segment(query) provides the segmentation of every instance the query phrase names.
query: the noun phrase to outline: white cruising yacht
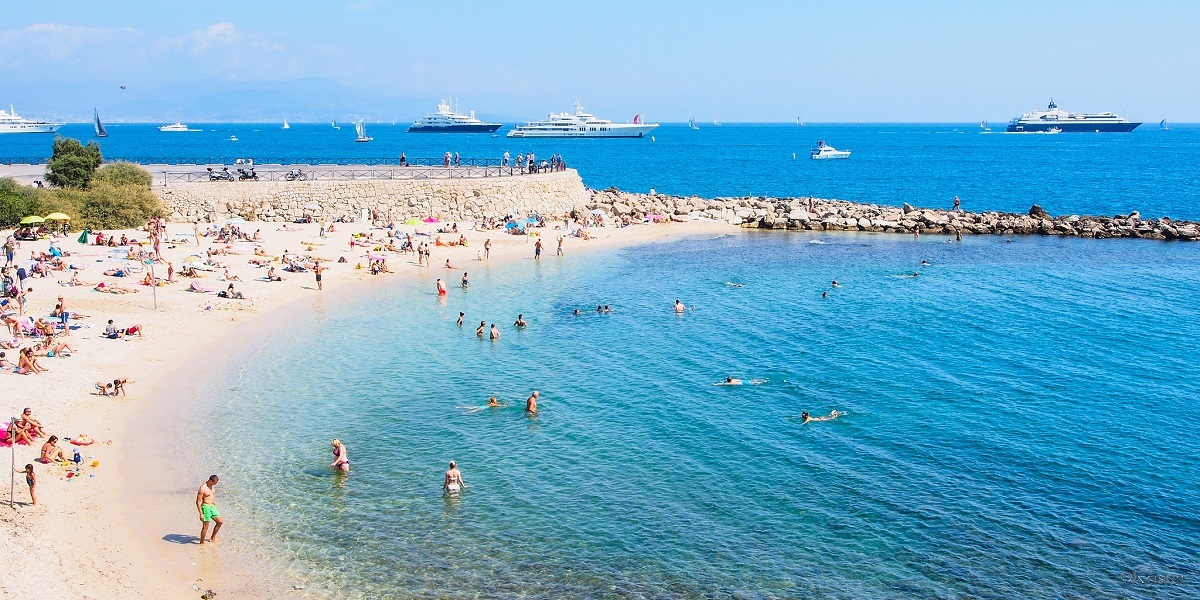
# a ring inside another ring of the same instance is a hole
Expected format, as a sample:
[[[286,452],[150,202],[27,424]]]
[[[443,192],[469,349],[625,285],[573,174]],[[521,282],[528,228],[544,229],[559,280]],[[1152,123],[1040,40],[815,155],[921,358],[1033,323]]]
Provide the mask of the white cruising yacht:
[[[58,123],[39,121],[22,118],[16,113],[11,104],[9,111],[0,110],[0,134],[9,133],[52,133],[57,131],[62,125]]]
[[[545,119],[516,126],[507,133],[507,137],[520,137],[524,138],[541,137],[567,138],[572,137],[605,138],[641,138],[658,126],[658,124],[645,124],[640,121],[640,115],[636,115],[632,123],[614,123],[608,120],[598,119],[593,115],[585,112],[581,104],[575,103],[576,112],[572,115],[568,113],[552,113]]]
[[[486,123],[476,118],[473,110],[468,116],[452,110],[449,104],[443,100],[438,103],[436,114],[427,115],[416,121],[407,129],[407,133],[493,133],[501,127],[501,123]]]
[[[823,160],[828,159],[847,159],[851,155],[851,151],[838,150],[828,145],[823,140],[817,141],[817,147],[810,151],[810,158]]]
[[[191,130],[185,125],[179,122],[168,125],[160,126],[159,129],[162,132],[187,132]]]

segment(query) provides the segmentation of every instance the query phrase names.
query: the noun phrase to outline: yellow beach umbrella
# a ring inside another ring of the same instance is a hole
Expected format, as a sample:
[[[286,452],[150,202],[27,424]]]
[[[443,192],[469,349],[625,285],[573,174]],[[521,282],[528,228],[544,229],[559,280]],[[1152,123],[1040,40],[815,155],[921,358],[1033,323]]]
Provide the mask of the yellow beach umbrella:
[[[69,221],[70,217],[63,213],[59,212],[55,212],[50,214],[45,217],[46,220],[50,220]]]
[[[34,215],[26,217],[20,221],[20,224],[25,225],[38,224],[42,223],[46,220],[40,216]]]

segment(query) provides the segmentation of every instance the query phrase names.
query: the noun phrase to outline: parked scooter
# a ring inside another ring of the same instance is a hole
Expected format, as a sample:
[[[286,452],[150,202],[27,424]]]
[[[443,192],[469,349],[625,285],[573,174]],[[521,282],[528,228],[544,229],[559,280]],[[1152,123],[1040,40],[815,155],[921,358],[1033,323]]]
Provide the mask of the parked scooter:
[[[244,169],[240,168],[237,169],[238,173],[238,179],[242,181],[248,180],[252,180],[257,181],[259,178],[253,167],[251,167],[248,171]]]
[[[222,171],[214,171],[213,167],[208,167],[209,177],[210,181],[234,181],[233,174],[229,172],[228,167],[223,167]]]

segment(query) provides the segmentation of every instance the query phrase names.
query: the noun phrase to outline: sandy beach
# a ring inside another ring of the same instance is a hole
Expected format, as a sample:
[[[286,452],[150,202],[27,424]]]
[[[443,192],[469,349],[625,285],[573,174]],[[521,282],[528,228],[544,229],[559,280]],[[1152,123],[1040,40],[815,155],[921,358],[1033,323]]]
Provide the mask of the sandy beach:
[[[5,369],[7,419],[27,407],[69,457],[79,447],[83,460],[81,467],[35,463],[43,438],[30,445],[15,445],[15,467],[36,464],[38,505],[31,506],[23,475],[16,474],[15,508],[0,511],[8,557],[0,565],[0,598],[195,598],[210,587],[225,597],[296,597],[307,593],[262,576],[254,566],[273,558],[261,550],[238,546],[239,518],[231,513],[218,543],[200,547],[194,493],[209,473],[188,461],[188,448],[205,442],[200,429],[183,439],[163,439],[155,434],[157,419],[169,418],[199,374],[226,368],[245,339],[257,340],[308,311],[410,277],[423,268],[441,272],[450,286],[479,259],[485,239],[492,239],[491,263],[532,257],[534,241],[496,231],[463,231],[469,246],[432,248],[432,267],[419,267],[411,254],[387,253],[390,272],[372,277],[364,254],[376,246],[349,246],[351,233],[373,233],[379,240],[385,231],[358,224],[340,224],[324,239],[318,238],[318,224],[245,223],[239,226],[248,234],[260,230],[263,242],[216,243],[216,237],[203,237],[197,246],[190,224],[172,223],[162,249],[164,259],[174,263],[176,282],[154,288],[139,284],[144,272],[121,278],[103,275],[106,269],[138,264],[113,258],[110,248],[79,244],[78,232],[57,241],[85,285],[63,285],[72,277],[69,270],[29,279],[26,315],[47,316],[61,295],[73,315],[70,336],[55,336],[71,345],[70,356],[38,358],[46,373],[22,375]],[[736,226],[714,221],[592,229],[593,240],[567,239],[565,260],[579,252],[671,240],[687,236],[740,231]],[[187,290],[193,282],[212,292],[226,288],[222,268],[202,272],[199,279],[180,278],[179,272],[186,258],[213,248],[232,252],[212,258],[227,268],[244,300]],[[322,291],[317,291],[313,273],[285,273],[277,259],[286,251],[327,260]],[[14,264],[28,264],[31,254],[48,251],[50,239],[20,243]],[[264,281],[267,269],[248,264],[256,248],[272,258],[280,282]],[[127,378],[127,396],[99,396],[95,383]],[[109,318],[118,329],[140,324],[145,335],[108,339],[103,335]],[[558,232],[552,226],[541,230],[544,259],[553,259]],[[127,294],[102,293],[93,288],[98,282],[138,290]],[[95,444],[77,447],[66,440],[86,434]],[[145,241],[145,231],[114,232]],[[438,224],[401,230],[433,233]],[[16,362],[18,349],[5,350],[9,362]],[[37,342],[24,337],[21,348]],[[459,269],[445,269],[447,258]]]

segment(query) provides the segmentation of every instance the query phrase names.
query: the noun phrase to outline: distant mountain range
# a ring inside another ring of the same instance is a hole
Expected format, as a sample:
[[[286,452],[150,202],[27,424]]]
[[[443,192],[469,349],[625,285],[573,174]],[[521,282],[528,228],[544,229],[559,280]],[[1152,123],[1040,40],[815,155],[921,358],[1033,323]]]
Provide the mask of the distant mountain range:
[[[75,81],[66,83],[18,84],[0,82],[0,90],[6,90],[12,97],[0,97],[0,105],[12,104],[23,117],[70,122],[91,121],[93,108],[98,109],[105,122],[276,122],[286,118],[292,122],[350,121],[355,120],[408,122],[435,111],[438,98],[405,98],[350,88],[331,79],[314,77],[288,81],[264,82],[232,82],[211,78],[184,81],[147,89],[97,81]],[[480,111],[477,116],[482,119],[509,122],[529,120],[531,116],[498,115]]]

